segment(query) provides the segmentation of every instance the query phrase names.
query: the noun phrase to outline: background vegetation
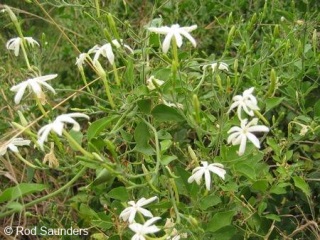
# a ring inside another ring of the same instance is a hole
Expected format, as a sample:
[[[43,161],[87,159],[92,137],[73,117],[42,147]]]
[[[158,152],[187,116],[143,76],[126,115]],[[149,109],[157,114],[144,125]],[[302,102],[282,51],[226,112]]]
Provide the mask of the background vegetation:
[[[21,162],[15,154],[9,151],[1,157],[0,168],[0,226],[46,226],[52,228],[89,228],[89,234],[78,239],[130,239],[133,234],[127,223],[120,220],[119,215],[129,201],[158,196],[158,201],[148,205],[148,210],[162,219],[155,224],[162,229],[152,237],[161,239],[167,232],[164,226],[167,218],[172,219],[179,234],[187,234],[187,239],[319,239],[320,199],[320,149],[319,26],[320,18],[318,1],[232,1],[186,0],[180,1],[54,0],[4,1],[0,5],[1,10],[6,3],[18,17],[24,36],[31,36],[40,43],[40,48],[28,48],[28,55],[33,71],[27,68],[22,55],[16,56],[5,48],[6,41],[19,35],[7,12],[0,13],[0,49],[1,107],[0,130],[2,144],[17,134],[33,141],[30,147],[20,147],[20,155],[39,168],[33,168]],[[269,134],[259,134],[261,150],[248,143],[244,156],[237,155],[238,147],[227,144],[228,129],[240,123],[235,113],[227,114],[232,98],[253,86],[260,110],[259,121],[270,128]],[[116,105],[113,109],[106,96],[103,83],[92,66],[88,64],[83,68],[88,83],[85,84],[75,62],[80,52],[86,52],[96,44],[102,45],[113,39],[121,39],[134,50],[133,54],[123,49],[114,49],[117,72],[122,82],[120,86],[115,84],[115,71],[106,61],[100,61],[107,72],[111,94]],[[43,152],[36,146],[37,131],[61,113],[82,112],[90,116],[90,121],[79,119],[81,132],[67,131],[87,152],[96,154],[96,159],[89,159],[66,138],[51,134]],[[32,97],[25,95],[20,104],[15,105],[10,87],[31,77],[35,72],[45,75],[55,73],[59,76],[50,82],[58,94],[48,93],[44,107],[48,115],[42,113]],[[176,23],[186,27],[195,24],[199,27],[191,33],[198,43],[196,49],[186,40],[178,51],[179,65],[177,73],[172,66],[172,52],[162,53],[161,46],[164,36],[151,33],[146,29],[150,26],[170,26]],[[227,172],[225,181],[213,176],[211,190],[207,191],[203,185],[191,184],[186,181],[200,161],[223,163]],[[203,65],[222,61],[229,65],[229,71],[203,72]],[[164,81],[164,85],[152,91],[147,89],[146,80],[152,75]],[[163,100],[183,104],[183,109],[163,104]],[[63,236],[62,239],[77,239],[77,236]],[[46,155],[53,165],[43,162]],[[203,84],[195,90],[202,78]],[[54,141],[54,150],[49,143]]]

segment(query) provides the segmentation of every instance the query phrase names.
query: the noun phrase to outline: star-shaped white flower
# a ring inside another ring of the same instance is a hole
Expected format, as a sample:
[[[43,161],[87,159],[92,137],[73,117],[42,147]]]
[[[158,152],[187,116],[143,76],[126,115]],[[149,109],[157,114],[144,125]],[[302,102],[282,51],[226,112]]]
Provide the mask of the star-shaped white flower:
[[[208,67],[211,67],[212,71],[213,72],[217,71],[215,70],[218,69],[224,71],[229,71],[229,69],[228,64],[227,64],[223,62],[218,62],[220,63],[214,62],[216,63],[208,64],[203,66],[204,69]]]
[[[123,221],[127,221],[131,224],[134,220],[136,213],[139,212],[145,216],[148,217],[153,217],[152,213],[146,209],[142,208],[144,206],[156,200],[157,198],[157,196],[155,196],[148,199],[144,198],[144,197],[139,200],[135,203],[134,201],[130,201],[127,203],[131,206],[126,208],[120,213],[119,219],[120,218],[122,218]]]
[[[41,128],[38,132],[38,143],[41,149],[43,149],[43,145],[45,141],[47,141],[48,136],[51,131],[53,131],[59,135],[60,136],[62,135],[64,124],[68,123],[73,125],[72,129],[75,131],[80,131],[80,127],[79,123],[74,120],[73,118],[78,117],[82,117],[88,119],[90,118],[86,114],[80,113],[69,113],[67,114],[63,114],[57,117],[53,122],[46,125]]]
[[[229,111],[228,109],[228,114],[232,109],[237,107],[237,113],[240,120],[242,119],[241,117],[241,113],[242,109],[250,116],[254,116],[254,114],[253,110],[259,110],[259,108],[257,105],[257,101],[256,97],[252,95],[253,91],[254,91],[254,87],[252,87],[244,91],[242,95],[237,95],[233,97],[233,100],[235,102],[231,105]]]
[[[253,143],[255,147],[260,148],[260,143],[257,137],[253,134],[251,133],[256,132],[269,132],[269,128],[267,126],[261,125],[257,125],[258,121],[258,118],[255,118],[252,120],[247,124],[248,120],[247,119],[241,120],[241,125],[240,127],[236,126],[232,127],[228,132],[229,136],[227,140],[228,143],[232,143],[232,145],[240,145],[240,147],[238,153],[241,157],[245,151],[246,147],[247,139]]]
[[[57,77],[57,74],[52,74],[48,75],[37,77],[30,79],[28,79],[10,88],[11,91],[16,92],[16,94],[14,100],[16,104],[19,104],[25,91],[27,87],[35,94],[37,98],[42,99],[43,99],[44,94],[41,88],[41,84],[42,85],[55,94],[55,90],[45,81],[51,80]]]
[[[145,222],[143,225],[138,223],[131,223],[129,226],[129,228],[136,234],[130,239],[133,240],[146,240],[145,235],[155,233],[161,230],[156,226],[152,224],[162,218],[158,217],[153,217]]]
[[[166,36],[164,40],[162,45],[162,49],[164,53],[167,53],[170,45],[171,39],[174,38],[178,47],[180,48],[182,44],[182,36],[186,37],[192,44],[195,48],[196,46],[196,42],[195,40],[189,33],[197,28],[197,25],[193,25],[188,27],[182,27],[181,28],[179,24],[175,24],[170,27],[166,26],[160,27],[149,27],[148,29],[149,31],[161,34],[165,34]]]
[[[2,156],[6,153],[8,148],[12,151],[18,153],[16,152],[20,152],[19,151],[17,147],[18,146],[25,146],[25,145],[29,146],[31,141],[30,140],[26,140],[22,138],[14,138],[12,139],[11,139],[7,142],[1,145],[0,148],[0,155]]]
[[[15,55],[16,56],[20,55],[19,54],[20,47],[22,43],[22,39],[20,37],[16,37],[9,40],[6,44],[6,48],[9,50],[13,50]],[[31,37],[24,37],[25,41],[31,46],[34,47],[34,45],[38,45],[39,47],[39,43]]]
[[[207,190],[210,190],[211,186],[211,176],[210,172],[217,174],[218,176],[224,180],[226,172],[223,165],[219,163],[214,163],[208,164],[208,162],[206,161],[201,161],[202,166],[197,167],[192,171],[192,175],[188,178],[188,183],[193,183],[191,182],[196,181],[197,184],[200,185],[202,176],[204,175],[205,181],[205,183]]]
[[[93,62],[95,65],[101,55],[107,58],[110,64],[113,65],[114,63],[114,54],[112,49],[112,45],[114,45],[116,48],[120,48],[123,41],[121,38],[120,42],[120,44],[118,40],[112,40],[112,44],[110,43],[107,43],[101,46],[96,45],[88,51],[88,54],[95,53],[93,60]],[[123,47],[127,48],[132,54],[133,52],[133,51],[128,45],[124,44],[123,43]]]

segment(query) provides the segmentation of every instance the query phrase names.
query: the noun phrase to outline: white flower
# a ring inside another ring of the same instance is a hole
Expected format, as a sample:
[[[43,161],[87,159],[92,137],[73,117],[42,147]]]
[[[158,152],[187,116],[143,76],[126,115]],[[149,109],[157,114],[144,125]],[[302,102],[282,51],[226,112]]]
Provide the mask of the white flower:
[[[259,110],[259,108],[257,105],[257,101],[256,97],[252,95],[253,90],[254,92],[254,87],[252,87],[244,91],[242,95],[237,95],[233,97],[233,99],[234,103],[231,105],[229,111],[228,109],[228,114],[233,108],[237,107],[237,113],[240,120],[242,119],[241,116],[241,112],[242,108],[249,116],[254,116],[254,114],[253,110]]]
[[[31,141],[30,140],[26,140],[22,138],[14,138],[5,143],[0,146],[0,155],[2,156],[6,153],[8,148],[12,151],[17,153],[18,151],[19,153],[17,146],[25,146],[25,145],[29,146]]]
[[[68,114],[63,114],[57,117],[53,122],[42,127],[38,132],[38,143],[41,149],[43,149],[43,143],[48,140],[47,139],[50,132],[53,131],[59,135],[60,136],[62,135],[64,124],[67,123],[73,124],[72,130],[76,131],[80,131],[80,127],[79,123],[74,120],[73,118],[78,117],[82,117],[88,119],[90,118],[86,114],[80,113],[70,113]]]
[[[76,59],[76,64],[80,70],[81,69],[82,69],[83,66],[87,57],[88,57],[88,54],[86,53],[81,53]]]
[[[19,55],[20,46],[22,43],[23,45],[22,40],[20,37],[16,37],[9,40],[6,44],[6,48],[9,50],[13,50],[16,57],[17,56]],[[39,43],[31,37],[24,37],[24,38],[29,45],[33,47],[34,47],[35,44],[39,46]]]
[[[157,79],[153,76],[152,76],[146,80],[147,86],[147,87],[150,91],[156,89],[156,85],[158,87],[164,84],[165,82],[163,80]]]
[[[14,100],[16,104],[19,104],[25,91],[27,87],[34,92],[37,97],[38,98],[42,99],[44,95],[40,85],[42,85],[55,94],[55,91],[46,81],[53,79],[57,77],[57,74],[52,74],[48,75],[37,77],[30,79],[28,79],[12,87],[11,87],[10,91],[17,92],[15,96]]]
[[[130,239],[133,240],[146,240],[145,235],[152,233],[155,233],[161,230],[156,226],[152,224],[154,223],[154,222],[162,218],[158,217],[153,217],[145,222],[143,225],[138,223],[131,223],[129,226],[129,228],[136,234]]]
[[[194,181],[196,181],[197,184],[200,185],[202,176],[204,175],[205,181],[205,183],[207,190],[210,190],[211,180],[211,176],[210,172],[212,172],[216,174],[223,179],[225,178],[226,170],[225,172],[224,167],[223,165],[219,163],[214,163],[210,164],[209,165],[207,161],[201,161],[202,166],[201,167],[197,167],[192,171],[192,175],[188,178],[188,183],[190,183]]]
[[[229,71],[228,64],[227,64],[223,62],[218,62],[220,63],[215,62],[215,63],[204,65],[203,69],[204,67],[204,69],[210,66],[212,70],[212,72],[215,72],[217,68],[220,70],[225,71]]]
[[[121,38],[120,43],[116,40],[112,40],[112,45],[111,43],[107,43],[101,46],[96,45],[88,51],[88,55],[89,54],[93,52],[95,53],[95,55],[93,59],[93,63],[96,64],[100,56],[101,55],[102,55],[107,58],[110,64],[113,65],[114,63],[114,54],[112,50],[112,46],[113,44],[116,48],[120,48],[123,41]],[[132,53],[134,51],[127,45],[125,44],[122,46],[126,48]]]
[[[188,27],[180,27],[179,24],[175,24],[170,27],[166,26],[160,27],[149,27],[148,29],[149,31],[161,34],[165,34],[166,36],[164,40],[162,45],[162,49],[164,53],[167,53],[170,45],[171,40],[174,36],[177,46],[180,48],[182,44],[182,36],[186,37],[192,44],[195,48],[196,46],[196,42],[195,40],[189,33],[197,28],[197,25],[193,25]]]
[[[258,121],[258,118],[255,118],[252,120],[247,124],[248,119],[241,120],[241,125],[240,127],[236,126],[232,127],[228,132],[229,136],[227,140],[228,143],[232,142],[232,145],[239,145],[240,143],[240,146],[238,154],[241,156],[245,152],[247,140],[248,139],[253,143],[255,147],[260,148],[260,144],[258,138],[253,134],[251,133],[256,132],[269,132],[269,128],[267,126],[261,125],[257,125]]]
[[[139,212],[145,216],[148,217],[153,217],[152,213],[146,209],[142,208],[144,206],[156,200],[158,198],[155,196],[148,199],[142,198],[135,203],[134,201],[129,201],[128,204],[131,205],[131,206],[124,209],[120,214],[119,218],[121,218],[124,220],[122,221],[127,221],[131,224],[134,220],[136,213]]]

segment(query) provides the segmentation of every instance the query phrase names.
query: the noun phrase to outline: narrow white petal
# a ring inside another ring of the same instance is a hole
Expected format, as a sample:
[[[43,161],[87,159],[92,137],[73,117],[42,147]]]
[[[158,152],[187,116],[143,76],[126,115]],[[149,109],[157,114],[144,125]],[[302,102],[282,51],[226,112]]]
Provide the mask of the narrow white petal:
[[[10,142],[13,144],[17,146],[19,146],[30,145],[31,141],[30,140],[26,140],[22,138],[15,138]]]
[[[269,128],[263,125],[259,125],[255,126],[252,126],[248,128],[248,131],[251,132],[269,132]]]
[[[238,153],[240,156],[243,155],[244,151],[245,153],[246,145],[246,139],[247,141],[246,136],[243,136],[241,139],[241,141],[239,151]]]
[[[232,109],[236,108],[239,104],[239,102],[236,102],[232,103],[227,113],[229,114]]]
[[[148,210],[143,208],[139,208],[139,210],[138,211],[142,214],[147,217],[151,217],[149,218],[153,217],[152,213]]]
[[[180,31],[180,33],[184,36],[191,42],[194,47],[196,47],[196,41],[188,32],[184,31]]]
[[[57,77],[59,75],[57,74],[51,74],[47,75],[41,76],[34,78],[34,80],[39,81],[46,81],[51,80]]]
[[[153,224],[155,222],[161,219],[161,217],[154,217],[148,220],[144,223],[144,226],[149,226]]]
[[[28,84],[24,82],[24,83],[19,85],[19,88],[15,88],[13,87],[9,90],[16,91],[17,89],[17,92],[14,98],[14,100],[15,104],[19,104],[26,89],[28,85],[26,85]]]
[[[165,38],[162,45],[162,49],[164,53],[167,53],[169,49],[170,43],[173,36],[173,33],[168,33]]]
[[[212,163],[210,166],[209,164],[209,170],[214,173],[218,175],[218,176],[224,180],[225,178],[226,170],[223,169],[223,165],[221,164],[220,163],[218,167],[218,164],[213,165]]]
[[[38,98],[40,98],[42,94],[42,90],[40,86],[37,82],[32,79],[30,80],[28,80],[29,84],[29,85],[34,93],[35,93]]]
[[[173,35],[175,39],[177,46],[180,48],[183,42],[182,40],[182,36],[177,32],[176,31]]]
[[[146,205],[158,199],[158,198],[159,197],[155,196],[148,199],[143,198],[145,199],[143,200],[140,204],[138,200],[137,205],[142,206]]]
[[[111,45],[108,45],[106,51],[106,56],[111,65],[115,64],[114,63],[114,58],[115,58],[113,53]]]
[[[132,209],[129,216],[128,221],[130,223],[134,222],[134,219],[136,214],[136,210],[134,209]]]
[[[197,29],[197,25],[194,25],[186,27],[182,27],[180,28],[186,31],[186,32],[190,32],[196,29]]]
[[[209,171],[207,169],[205,172],[205,184],[208,191],[210,190],[211,184],[211,176]]]
[[[49,90],[55,94],[56,93],[53,87],[51,86],[47,83],[43,81],[39,81],[38,83],[44,86]]]
[[[148,29],[149,31],[161,34],[167,34],[169,33],[171,29],[169,27],[165,26],[163,27],[158,27],[160,28],[154,27],[149,27]]]
[[[250,133],[247,133],[247,138],[256,146],[254,147],[260,148],[260,144],[258,138],[254,135]]]
[[[233,127],[232,126],[228,132],[227,131],[228,134],[234,132],[242,132],[242,129],[240,127],[236,126]]]
[[[9,149],[14,152],[19,152],[18,148],[13,144],[12,143],[8,145]]]

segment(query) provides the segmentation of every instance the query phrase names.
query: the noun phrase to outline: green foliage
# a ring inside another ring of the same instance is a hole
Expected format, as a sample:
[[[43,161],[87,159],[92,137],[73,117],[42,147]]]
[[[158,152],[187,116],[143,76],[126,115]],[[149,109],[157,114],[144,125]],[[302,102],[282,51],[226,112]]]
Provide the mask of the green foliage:
[[[5,9],[7,3],[19,22],[6,11],[0,14],[0,41],[3,51],[0,57],[1,101],[0,131],[2,135],[0,151],[8,150],[0,158],[1,189],[0,194],[0,218],[4,226],[9,222],[14,226],[62,228],[86,228],[90,239],[130,239],[134,234],[120,216],[122,211],[143,198],[148,199],[156,195],[157,200],[142,207],[162,218],[154,224],[161,229],[156,233],[147,235],[155,239],[174,238],[175,232],[185,239],[320,239],[320,170],[320,113],[319,86],[320,46],[318,1],[217,1],[201,0],[167,1],[34,0],[30,1],[5,1],[0,4],[0,9]],[[259,141],[260,149],[252,143],[252,136],[247,138],[245,154],[240,154],[240,140],[228,140],[230,128],[241,124],[236,108],[229,110],[235,98],[253,86],[258,108],[251,114],[242,110],[241,116],[249,121],[257,117],[258,124],[268,127],[269,132],[258,131],[253,133]],[[184,35],[182,46],[170,45],[168,53],[162,53],[165,36],[149,31],[148,27],[170,26],[177,23],[182,27],[197,24],[197,29],[189,33],[198,42],[195,49]],[[9,89],[29,78],[57,73],[58,77],[47,82],[57,91],[55,95],[44,91],[40,98],[28,87],[19,105],[15,105],[13,99],[16,94]],[[70,119],[62,124],[67,130],[61,133],[52,131],[44,143],[44,150],[40,150],[37,131],[46,124],[53,122],[58,114],[77,112],[86,113],[91,119],[74,118],[81,126],[69,130]],[[207,174],[191,183],[190,178],[203,162],[223,164],[225,172],[224,179],[210,171],[210,190],[206,187]],[[114,62],[110,61],[110,54],[101,53],[98,59],[100,66],[93,61],[96,53],[91,51],[81,68],[74,64],[80,53],[86,53],[96,45],[102,46],[116,39],[120,46],[113,42],[110,46],[114,55]],[[18,56],[4,48],[8,40],[17,36],[32,37],[39,42],[40,47],[23,45]],[[31,140],[30,146],[17,145],[19,152],[13,152],[7,141],[17,137]],[[164,82],[151,88],[148,81],[152,76]],[[141,224],[149,218],[138,212],[134,220]],[[226,63],[229,69],[214,68],[213,64]],[[62,239],[70,239],[77,236],[61,236]]]

